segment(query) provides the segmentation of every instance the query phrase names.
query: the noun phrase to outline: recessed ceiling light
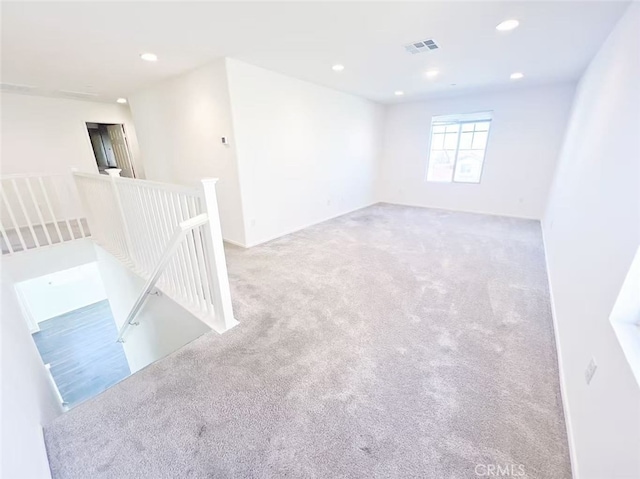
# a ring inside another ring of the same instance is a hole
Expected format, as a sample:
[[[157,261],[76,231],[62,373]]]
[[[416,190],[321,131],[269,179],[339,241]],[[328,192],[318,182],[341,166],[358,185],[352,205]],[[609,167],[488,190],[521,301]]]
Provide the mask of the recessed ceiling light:
[[[338,72],[343,71],[344,69],[344,65],[340,64],[336,64],[332,66],[332,70]]]
[[[519,21],[515,19],[510,19],[502,22],[495,27],[499,31],[510,31],[518,27],[519,25]]]
[[[524,76],[524,74],[520,72],[515,72],[510,75],[510,79],[514,80],[518,80],[523,78]]]
[[[439,74],[439,70],[435,69],[433,69],[428,71],[424,74],[428,77],[426,78],[434,78]]]
[[[154,62],[156,62],[158,59],[157,55],[156,55],[152,53],[142,53],[140,56],[141,59],[145,61]]]
[[[115,101],[120,104],[125,104],[127,103],[127,99],[125,98],[119,98]]]
[[[393,93],[397,96],[401,96],[404,95],[404,92],[399,90],[398,90]]]

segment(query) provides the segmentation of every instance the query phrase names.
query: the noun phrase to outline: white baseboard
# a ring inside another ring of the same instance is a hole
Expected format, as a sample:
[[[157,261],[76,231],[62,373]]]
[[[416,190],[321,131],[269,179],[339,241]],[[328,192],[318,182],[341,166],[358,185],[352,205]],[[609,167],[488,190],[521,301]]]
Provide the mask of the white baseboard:
[[[231,244],[245,249],[249,247],[246,245],[232,240],[226,239],[223,238],[223,242]]]
[[[545,264],[547,275],[550,300],[555,341],[559,375],[561,397],[569,449],[570,461],[573,479],[579,479],[575,445],[569,405],[567,397],[565,375],[561,351],[561,346],[557,321],[555,304],[552,286],[551,277],[548,259],[547,246],[544,233],[545,227],[541,219],[541,229],[545,259]]]
[[[541,221],[541,218],[538,217],[508,214],[482,211],[478,210],[445,208],[437,206],[433,206],[424,204],[409,203],[385,200],[380,200],[375,203],[383,203],[402,206],[416,207],[451,212],[455,212],[477,214],[492,216],[521,219]]]
[[[359,210],[364,209],[379,203],[377,200],[373,202],[357,208],[345,211],[318,221],[308,223],[302,226],[293,228],[256,242],[247,245],[242,247],[249,248],[254,247],[268,242],[279,238],[302,230],[315,225],[352,213]],[[230,243],[243,246],[238,244],[229,241]]]
[[[293,228],[253,243],[245,244],[224,238],[224,242],[246,249],[254,247],[307,228],[345,215],[377,204],[389,204],[403,206],[418,207],[453,212],[459,212],[477,214],[482,214],[492,216],[498,216],[530,220],[540,221],[539,218],[516,216],[478,211],[462,210],[455,210],[416,204],[401,203],[389,201],[373,201],[367,205],[342,212],[336,215],[328,217],[319,221],[309,223],[302,226]]]

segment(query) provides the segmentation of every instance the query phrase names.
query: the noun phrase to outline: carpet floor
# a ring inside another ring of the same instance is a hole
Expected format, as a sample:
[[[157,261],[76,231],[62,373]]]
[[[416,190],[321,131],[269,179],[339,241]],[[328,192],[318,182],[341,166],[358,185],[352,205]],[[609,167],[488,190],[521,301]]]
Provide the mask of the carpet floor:
[[[227,247],[228,264],[238,326],[224,335],[209,333],[67,413],[44,430],[53,478],[395,478],[418,477],[443,479],[487,477],[487,471],[508,468],[520,478],[562,479],[571,477],[559,382],[543,247],[539,223],[535,221],[380,204],[314,226],[251,249]]]

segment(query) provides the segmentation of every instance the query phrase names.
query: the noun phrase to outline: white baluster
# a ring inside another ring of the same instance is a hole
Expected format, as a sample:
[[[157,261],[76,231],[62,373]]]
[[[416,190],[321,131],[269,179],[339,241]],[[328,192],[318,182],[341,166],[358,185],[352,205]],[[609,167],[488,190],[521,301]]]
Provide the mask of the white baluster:
[[[212,294],[209,282],[208,268],[206,266],[206,262],[204,250],[202,234],[201,228],[195,228],[191,233],[195,242],[196,256],[198,268],[199,278],[202,285],[203,293],[203,297],[208,315],[214,316]],[[191,197],[189,201],[191,216],[197,216],[197,211],[195,198]]]
[[[154,258],[157,256],[156,249],[157,243],[152,240],[150,220],[148,212],[146,208],[146,203],[144,199],[144,191],[142,187],[136,186],[134,189],[137,202],[139,215],[141,218],[141,227],[140,229],[141,241],[145,246],[145,265],[144,270],[149,274],[152,270],[155,262]]]
[[[10,203],[5,193],[3,186],[0,186],[0,193],[10,219],[13,227],[18,237],[23,251],[27,249],[26,243],[23,236],[19,226],[17,222]]]
[[[49,233],[48,228],[43,217],[42,212],[33,191],[30,179],[29,177],[25,177],[25,182],[34,206],[37,215],[44,233],[46,239],[49,245],[53,244],[51,237]]]
[[[38,180],[42,193],[44,197],[47,208],[51,217],[57,234],[60,242],[64,241],[56,218],[52,207],[50,199],[43,182],[43,178],[39,176]],[[46,229],[46,224],[45,227]]]
[[[185,294],[185,299],[195,304],[195,300],[189,279],[187,268],[187,263],[185,251],[185,243],[183,240],[177,251],[179,261],[178,262],[179,273]],[[173,220],[176,225],[180,223],[180,218],[177,205],[179,200],[179,195],[172,192],[169,196],[169,209],[171,212]]]
[[[54,200],[58,205],[60,209],[63,209],[63,205],[56,181],[54,181],[54,177],[50,177],[50,179],[52,194]],[[68,216],[62,212],[61,213],[63,214],[65,223],[69,234],[70,240],[76,239],[71,226]],[[57,177],[63,181],[67,182],[67,177]],[[72,180],[72,177],[69,178]]]
[[[70,199],[75,199],[74,191],[73,186],[70,182],[65,182],[64,184],[67,195]],[[84,232],[84,227],[81,221],[81,217],[79,216],[75,218],[78,225],[81,236],[83,239],[87,236],[85,230]],[[80,199],[84,205],[86,210],[89,206],[90,198],[86,197]],[[71,169],[72,174],[77,171],[76,167]],[[81,190],[77,189],[79,195],[82,195]]]
[[[3,240],[7,248],[9,254],[13,254],[14,250],[10,241],[5,231],[4,225],[0,224],[0,232]]]
[[[201,299],[202,295],[200,286],[198,280],[197,267],[194,260],[195,254],[195,249],[192,242],[189,237],[189,234],[185,239],[186,264],[190,275],[192,292],[194,299],[194,306],[198,308],[202,308]],[[180,196],[179,207],[181,222],[189,218],[188,211],[186,205],[186,197]]]
[[[40,242],[36,234],[31,220],[26,209],[21,193],[18,187],[15,179],[12,179],[11,182],[23,214],[27,223],[27,225],[37,248],[41,246]]]
[[[125,220],[125,215],[121,199],[117,180],[120,176],[122,170],[118,168],[109,168],[105,170],[110,177],[114,199],[118,210],[122,225],[122,233],[123,237],[121,241],[124,247],[123,256],[135,260],[132,255],[131,239],[127,223]]]

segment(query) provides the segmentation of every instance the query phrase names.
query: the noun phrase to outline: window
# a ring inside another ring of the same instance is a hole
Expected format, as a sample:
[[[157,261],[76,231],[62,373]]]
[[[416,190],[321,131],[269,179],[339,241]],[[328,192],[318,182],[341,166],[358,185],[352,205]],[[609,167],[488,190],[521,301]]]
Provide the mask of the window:
[[[432,118],[430,150],[428,162],[427,181],[432,182],[447,182],[476,183],[480,182],[491,120],[491,112],[458,115],[436,116]]]

